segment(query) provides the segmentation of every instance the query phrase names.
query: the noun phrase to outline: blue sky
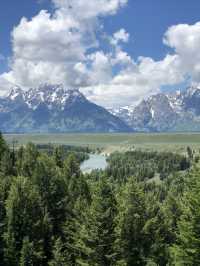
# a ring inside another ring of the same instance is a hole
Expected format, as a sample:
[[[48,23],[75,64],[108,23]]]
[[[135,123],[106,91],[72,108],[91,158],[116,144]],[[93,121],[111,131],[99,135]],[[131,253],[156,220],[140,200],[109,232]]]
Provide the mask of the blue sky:
[[[126,47],[127,51],[135,57],[142,56],[150,56],[156,59],[162,59],[169,49],[162,43],[163,34],[164,34],[169,26],[175,25],[181,23],[193,24],[200,20],[200,1],[194,0],[189,1],[187,0],[169,0],[165,1],[159,0],[129,0],[128,5],[115,16],[105,18],[105,29],[111,33],[116,31],[123,26],[131,35],[131,41]],[[11,45],[10,34],[14,26],[19,24],[21,17],[25,16],[25,17],[30,18],[34,16],[42,9],[52,10],[52,3],[48,0],[35,1],[37,0],[22,0],[18,1],[8,0],[2,0],[0,3],[1,16],[0,14],[0,51],[5,56],[11,56]]]
[[[115,48],[109,49],[116,49],[112,58],[112,63],[115,59],[116,53],[123,52],[134,61],[138,68],[142,67],[146,71],[146,63],[148,64],[148,68],[152,68],[153,73],[160,67],[156,62],[163,61],[168,54],[179,56],[182,64],[188,55],[182,54],[182,49],[179,42],[175,41],[175,33],[180,39],[185,37],[188,29],[197,43],[199,39],[193,36],[197,34],[199,27],[194,28],[190,31],[190,27],[194,26],[200,19],[200,1],[196,0],[169,0],[165,1],[161,0],[124,0],[128,2],[124,4],[123,0],[119,0],[119,5],[114,11],[115,15],[113,15],[113,10],[96,12],[95,20],[99,22],[95,24],[93,17],[85,23],[91,26],[92,35],[96,34],[96,40],[99,42],[98,47],[94,45],[91,50],[85,47],[84,55],[88,55],[89,51],[93,54],[86,60],[81,61],[79,57],[71,61],[77,64],[78,71],[83,75],[80,78],[81,82],[77,86],[86,87],[85,92],[92,100],[102,102],[104,96],[100,96],[100,90],[99,86],[101,85],[102,95],[105,95],[106,85],[113,84],[108,90],[110,96],[112,91],[116,90],[116,82],[111,80],[116,78],[117,84],[121,77],[116,76],[121,70],[124,76],[124,71],[130,72],[130,66],[126,67],[121,62],[113,65],[111,69],[106,64],[105,69],[99,69],[97,65],[111,58],[107,54],[106,46],[111,45],[102,41],[102,31],[108,38],[112,38],[113,34],[123,28],[129,35],[129,41],[121,40],[117,43]],[[34,77],[34,80],[22,80],[22,77],[18,78],[19,74],[10,75],[9,70],[15,72],[15,66],[13,62],[19,55],[14,52],[16,45],[28,46],[26,41],[31,39],[27,30],[27,38],[23,35],[24,41],[24,45],[22,45],[21,33],[25,29],[19,24],[22,17],[26,17],[28,21],[37,16],[41,10],[48,10],[49,14],[55,14],[55,1],[58,9],[65,12],[63,6],[67,0],[38,0],[19,0],[21,1],[2,0],[0,3],[0,55],[0,69],[5,85],[5,79],[12,83],[16,83],[25,87],[37,84],[39,77]],[[176,67],[174,71],[178,73],[176,77],[173,76],[174,82],[168,82],[167,77],[155,79],[148,87],[156,86],[155,92],[161,88],[175,88],[186,85],[185,78],[179,76],[194,76],[194,82],[200,82],[195,78],[199,74],[193,71],[199,68],[194,61],[189,63],[190,68],[177,70],[177,65],[181,63],[174,63]],[[187,29],[183,28],[185,35],[182,34],[182,29],[171,31],[168,37],[167,45],[163,43],[164,35],[171,26],[177,26],[181,24],[187,24],[189,28]],[[137,95],[131,95],[131,100],[134,101],[153,92],[153,88],[149,89],[141,87],[142,92],[140,97]],[[93,74],[98,73],[97,81],[86,81],[84,74],[88,76]],[[12,45],[11,33],[14,27],[19,28],[14,38],[17,44]],[[138,63],[138,57],[151,58],[154,62],[146,62]],[[76,86],[68,82],[66,75],[63,82],[70,86]],[[123,103],[119,103],[116,99],[117,104],[123,105],[128,99],[124,99]],[[41,56],[38,61],[48,61]],[[27,29],[31,31],[32,25],[27,25]],[[119,90],[123,90],[123,84],[120,83]],[[93,0],[78,0],[86,3]],[[109,71],[112,72],[112,76],[106,75]],[[102,0],[106,3],[113,0]],[[65,61],[70,57],[64,56]],[[114,93],[116,98],[119,93]],[[44,82],[42,74],[41,82]],[[139,79],[143,81],[143,75]],[[170,62],[175,59],[169,58]],[[69,13],[65,13],[66,18]],[[96,53],[101,51],[101,55]],[[82,38],[85,39],[86,33]],[[145,80],[147,76],[145,71]],[[126,91],[130,92],[127,87]],[[83,47],[79,47],[79,51]],[[166,65],[166,61],[162,64]],[[89,69],[85,70],[89,65]],[[141,89],[138,86],[137,90]],[[93,86],[95,88],[92,92]]]
[[[196,0],[169,0],[165,1],[161,0],[131,0],[126,8],[121,11],[117,16],[110,18],[106,19],[106,23],[107,29],[111,32],[115,31],[122,26],[130,32],[132,41],[129,44],[127,48],[130,53],[135,57],[141,56],[150,56],[156,59],[162,59],[166,53],[169,49],[163,44],[162,40],[163,36],[166,31],[170,26],[182,23],[193,24],[200,20],[200,1]]]

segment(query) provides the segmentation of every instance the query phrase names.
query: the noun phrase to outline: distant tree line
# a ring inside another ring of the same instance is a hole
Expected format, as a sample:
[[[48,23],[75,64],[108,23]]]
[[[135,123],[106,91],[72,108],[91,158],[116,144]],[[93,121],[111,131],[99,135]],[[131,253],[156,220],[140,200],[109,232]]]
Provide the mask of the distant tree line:
[[[65,154],[62,149],[56,148],[49,154],[30,143],[25,146],[11,151],[2,136],[0,134],[0,266],[11,266],[45,265],[54,266],[125,266],[146,265],[150,266],[159,265],[200,265],[200,228],[199,224],[200,210],[200,169],[198,160],[184,156],[165,153],[132,152],[124,154],[113,154],[109,159],[109,168],[104,171],[97,171],[87,175],[83,175],[80,170],[80,164],[73,152]],[[151,179],[152,175],[144,175],[140,168],[149,166],[155,173],[166,173],[165,177],[160,182],[156,182]],[[119,169],[123,167],[124,175],[115,169],[118,165]]]
[[[111,155],[108,159],[109,166],[106,171],[108,176],[112,176],[115,179],[122,181],[126,181],[129,176],[135,176],[140,181],[147,180],[153,178],[157,173],[162,180],[171,174],[178,171],[183,171],[189,168],[191,160],[187,157],[183,155],[170,152],[146,152],[138,150],[135,151],[130,151],[123,153],[116,152]]]
[[[62,160],[63,160],[69,155],[73,152],[73,153],[76,157],[76,158],[80,164],[81,163],[86,160],[89,159],[89,153],[91,153],[95,151],[93,150],[87,146],[81,146],[63,145],[44,144],[38,144],[36,145],[37,149],[41,152],[44,152],[51,156],[55,153],[61,154],[59,155],[63,157]]]

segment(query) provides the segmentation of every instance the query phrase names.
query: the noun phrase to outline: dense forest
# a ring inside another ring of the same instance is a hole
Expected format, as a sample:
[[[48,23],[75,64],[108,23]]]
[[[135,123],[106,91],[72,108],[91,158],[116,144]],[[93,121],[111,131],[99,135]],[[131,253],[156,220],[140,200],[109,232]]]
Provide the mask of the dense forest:
[[[104,171],[94,171],[90,174],[83,174],[80,170],[80,163],[86,158],[89,151],[81,148],[53,147],[49,148],[41,146],[37,147],[31,143],[17,149],[10,149],[0,134],[0,266],[38,266],[42,265],[57,266],[122,266],[189,265],[200,265],[200,174],[199,157],[188,146],[185,155],[170,153],[133,151],[125,153],[114,153],[108,159],[108,168]]]

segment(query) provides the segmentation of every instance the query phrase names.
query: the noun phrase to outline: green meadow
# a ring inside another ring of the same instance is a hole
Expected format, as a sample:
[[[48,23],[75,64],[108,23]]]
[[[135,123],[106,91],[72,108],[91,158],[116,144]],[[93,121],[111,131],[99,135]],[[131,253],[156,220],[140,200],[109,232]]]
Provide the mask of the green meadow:
[[[100,148],[104,151],[108,153],[118,150],[119,151],[124,151],[132,149],[152,150],[165,151],[184,152],[187,146],[189,146],[196,150],[200,149],[200,133],[163,133],[159,134],[155,133],[150,134],[146,133],[135,133],[131,134],[6,134],[4,135],[10,146],[13,142],[17,143],[14,145],[24,145],[29,142],[37,144],[73,145],[82,146],[88,146],[92,148]]]

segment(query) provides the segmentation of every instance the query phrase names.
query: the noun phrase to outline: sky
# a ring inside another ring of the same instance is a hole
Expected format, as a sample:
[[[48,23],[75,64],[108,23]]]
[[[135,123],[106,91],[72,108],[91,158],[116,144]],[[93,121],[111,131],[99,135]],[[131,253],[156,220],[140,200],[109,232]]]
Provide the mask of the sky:
[[[116,107],[136,104],[144,98],[164,90],[174,91],[178,88],[182,89],[190,85],[199,85],[200,81],[200,0],[170,0],[166,1],[160,0],[28,0],[1,0],[0,5],[0,95],[6,94],[15,84],[25,89],[34,88],[43,83],[63,84],[68,88],[78,88],[91,100],[106,107]]]

